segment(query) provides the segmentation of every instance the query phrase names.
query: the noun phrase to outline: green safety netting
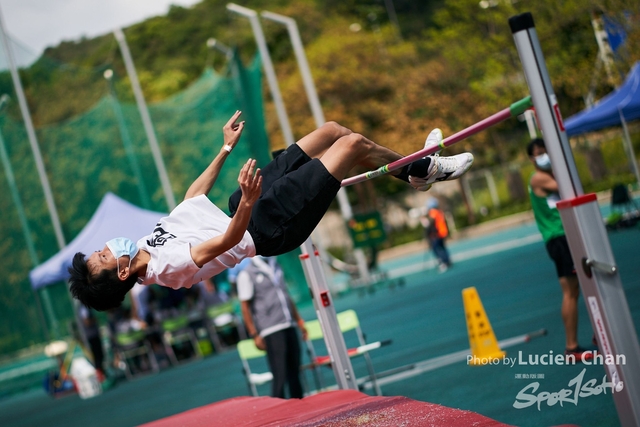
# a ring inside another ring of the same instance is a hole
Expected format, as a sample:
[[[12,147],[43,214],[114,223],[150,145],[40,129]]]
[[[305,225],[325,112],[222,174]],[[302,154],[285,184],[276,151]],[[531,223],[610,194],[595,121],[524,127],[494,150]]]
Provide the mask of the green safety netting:
[[[36,129],[37,137],[65,238],[68,243],[81,231],[107,192],[112,192],[136,205],[156,211],[167,212],[168,207],[137,106],[133,103],[121,103],[113,93],[104,96],[87,112],[64,122]],[[237,59],[231,59],[224,74],[208,69],[185,90],[149,107],[150,113],[175,198],[179,202],[190,184],[210,162],[223,144],[222,127],[237,109],[242,110],[246,124],[243,138],[226,162],[222,173],[209,196],[222,209],[227,210],[227,198],[236,187],[239,169],[248,157],[256,158],[261,166],[269,161],[270,155],[263,114],[260,61],[257,57],[247,68]],[[28,281],[28,272],[34,267],[8,181],[3,177],[0,181],[0,208],[3,226],[0,232],[0,319],[0,356],[45,341],[44,321],[51,332],[66,335],[68,322],[74,318],[65,283],[56,284],[34,294]],[[43,262],[59,250],[33,156],[23,123],[2,114],[0,118],[0,132],[4,140],[19,196],[24,207],[38,263]],[[296,254],[291,254],[280,261],[289,267],[294,296],[308,296]],[[40,302],[44,307],[42,317],[37,309]]]

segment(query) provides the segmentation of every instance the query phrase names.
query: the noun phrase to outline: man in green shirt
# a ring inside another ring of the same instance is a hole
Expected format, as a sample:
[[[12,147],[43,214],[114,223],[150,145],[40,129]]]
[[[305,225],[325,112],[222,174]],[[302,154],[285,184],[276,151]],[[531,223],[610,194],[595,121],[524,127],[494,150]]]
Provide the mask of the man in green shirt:
[[[538,138],[531,141],[527,147],[528,156],[535,166],[535,171],[531,177],[529,185],[529,194],[536,223],[545,243],[548,254],[555,264],[563,295],[561,311],[566,337],[565,355],[574,355],[576,361],[583,361],[593,358],[593,352],[586,350],[578,345],[577,336],[579,284],[559,212],[556,208],[556,204],[560,199],[558,191],[558,184],[554,177],[543,139]]]

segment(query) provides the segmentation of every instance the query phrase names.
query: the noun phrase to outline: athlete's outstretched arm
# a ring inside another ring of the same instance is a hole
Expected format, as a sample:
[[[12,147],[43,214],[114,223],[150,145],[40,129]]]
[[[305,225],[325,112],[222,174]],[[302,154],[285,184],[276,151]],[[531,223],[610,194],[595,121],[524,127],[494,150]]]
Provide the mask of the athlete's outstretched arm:
[[[224,234],[218,236],[208,240],[191,248],[191,255],[194,262],[200,267],[235,246],[241,241],[248,226],[253,206],[261,194],[262,178],[260,173],[260,169],[255,170],[256,160],[249,159],[241,169],[238,180],[242,193],[241,199],[236,212],[231,221],[228,228]]]
[[[185,200],[203,194],[207,195],[218,177],[223,165],[231,150],[238,143],[244,127],[244,121],[236,123],[242,112],[237,111],[223,127],[224,145],[220,151],[203,173],[191,184],[185,195]]]

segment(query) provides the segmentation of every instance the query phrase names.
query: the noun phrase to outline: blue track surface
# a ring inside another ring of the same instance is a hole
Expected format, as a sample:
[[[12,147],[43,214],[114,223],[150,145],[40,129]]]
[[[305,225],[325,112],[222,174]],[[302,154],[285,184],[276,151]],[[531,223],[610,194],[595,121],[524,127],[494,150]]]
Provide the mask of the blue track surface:
[[[405,286],[379,289],[371,294],[351,293],[335,301],[337,311],[355,309],[369,341],[392,339],[394,343],[371,353],[375,369],[379,372],[469,348],[461,291],[468,286],[476,286],[497,338],[502,340],[546,328],[549,335],[507,349],[507,356],[512,357],[558,353],[564,350],[564,335],[560,314],[561,295],[554,268],[532,224],[484,237],[452,243],[450,247],[455,265],[448,271],[439,275],[434,268],[425,269],[425,254],[416,254],[385,263],[381,267],[390,273],[413,270],[417,272],[405,276]],[[237,354],[233,351],[122,383],[94,399],[82,400],[75,394],[55,401],[38,390],[0,400],[0,426],[62,425],[67,426],[125,426],[136,425],[235,396],[248,395]],[[563,424],[600,427],[620,425],[610,393],[579,398],[577,402],[549,405],[545,402],[522,409],[513,408],[516,395],[531,382],[540,382],[539,391],[555,392],[570,388],[569,383],[585,369],[583,382],[592,379],[600,385],[605,374],[603,366],[557,366],[506,365],[475,367],[460,362],[384,386],[382,390],[385,395],[401,395],[414,399],[474,411],[508,424],[523,426],[549,426]],[[636,328],[640,331],[640,266],[637,255],[640,249],[640,227],[608,233]],[[589,347],[593,333],[582,298],[580,307],[579,342]],[[357,375],[367,375],[361,358],[352,360]],[[315,319],[313,308],[308,305],[300,310],[305,319]],[[325,378],[330,379],[332,374],[327,368]],[[269,394],[265,385],[260,392]]]

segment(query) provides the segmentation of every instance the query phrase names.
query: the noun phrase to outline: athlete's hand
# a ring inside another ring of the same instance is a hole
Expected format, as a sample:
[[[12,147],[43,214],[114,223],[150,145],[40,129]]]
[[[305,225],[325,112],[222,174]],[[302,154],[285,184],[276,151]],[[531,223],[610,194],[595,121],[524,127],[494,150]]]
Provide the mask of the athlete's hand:
[[[238,178],[238,182],[242,192],[242,197],[241,201],[251,206],[254,204],[261,194],[262,178],[260,168],[256,169],[256,159],[250,159],[243,165]]]
[[[230,146],[232,150],[238,142],[242,133],[244,127],[245,121],[243,121],[236,123],[242,112],[238,110],[229,120],[223,127],[224,144]]]

